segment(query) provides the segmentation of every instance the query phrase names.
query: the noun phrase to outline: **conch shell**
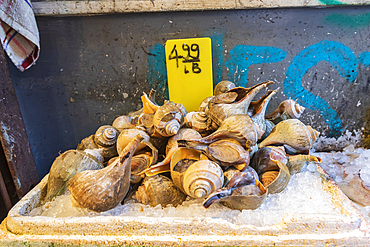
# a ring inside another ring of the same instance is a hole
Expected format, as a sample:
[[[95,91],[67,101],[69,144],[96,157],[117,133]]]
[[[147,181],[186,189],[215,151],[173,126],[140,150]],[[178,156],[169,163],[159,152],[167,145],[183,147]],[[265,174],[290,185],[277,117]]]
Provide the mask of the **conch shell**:
[[[124,149],[120,154],[118,159],[110,165],[100,170],[89,170],[78,173],[69,181],[68,188],[71,193],[70,197],[73,205],[85,208],[99,212],[106,211],[115,207],[121,202],[127,193],[130,185],[131,159],[136,149],[144,138],[139,135],[137,135]]]
[[[158,174],[158,175],[147,177],[144,179],[141,186],[139,186],[137,191],[133,198],[144,204],[148,204],[152,207],[159,205],[159,204],[164,207],[168,205],[172,205],[175,207],[181,204],[185,200],[187,196],[176,187],[172,181],[172,180],[162,175]]]
[[[215,86],[214,91],[214,95],[218,95],[226,92],[233,88],[237,87],[236,86],[233,82],[226,80],[222,80],[224,81],[221,81]]]
[[[228,207],[232,209],[240,210],[241,211],[247,209],[255,209],[259,207],[263,202],[268,194],[268,190],[254,177],[247,173],[239,172],[240,173],[235,173],[226,186],[210,194],[203,204],[204,208],[208,208],[214,203],[219,202]]]
[[[155,98],[156,90],[152,89],[151,90],[148,96],[144,93],[142,97],[141,97],[143,105],[143,107],[137,111],[131,112],[128,113],[127,116],[135,118],[139,116],[144,113],[144,110],[145,110],[145,113],[148,114],[148,112],[155,112],[155,110],[159,107],[155,102]]]
[[[147,147],[141,150],[136,152],[131,161],[131,175],[130,182],[133,183],[137,183],[141,181],[145,176],[143,172],[151,166],[157,163],[158,157],[158,151],[151,142],[148,142],[144,140],[140,144],[145,144]]]
[[[193,198],[202,198],[207,196],[216,190],[220,189],[222,186],[224,181],[223,172],[220,166],[216,163],[209,160],[200,160],[195,162],[188,168],[184,174],[183,188],[186,194]]]
[[[270,145],[278,145],[276,144],[284,145],[291,152],[303,153],[308,152],[311,148],[314,142],[318,137],[320,133],[317,131],[311,128],[311,126],[303,124],[300,120],[296,119],[289,119],[281,122],[276,125],[273,129],[269,136],[260,143],[260,147],[264,147]]]
[[[235,166],[239,170],[244,170],[249,165],[250,161],[250,156],[249,151],[243,148],[240,143],[233,139],[223,139],[214,142],[208,145],[193,142],[189,142],[182,140],[178,141],[179,145],[184,147],[193,148],[202,151],[209,159],[214,161],[218,163],[219,165],[228,167],[229,166]]]
[[[134,128],[135,126],[136,125],[132,124],[132,117],[126,116],[127,115],[123,115],[118,117],[113,121],[112,126],[117,129],[119,133],[124,129]]]
[[[170,164],[172,156],[177,149],[179,148],[178,145],[177,140],[182,139],[199,139],[203,137],[196,131],[196,130],[188,128],[181,128],[177,134],[169,138],[166,148],[166,156],[164,160],[156,164],[151,166],[142,172],[143,173],[144,173],[144,171],[147,176],[152,176],[161,173],[170,171]]]
[[[117,129],[109,125],[103,125],[98,128],[95,134],[83,139],[77,146],[77,150],[81,150],[82,151],[86,149],[98,149],[102,148],[103,149],[103,153],[102,154],[105,161],[106,161],[113,157],[117,155],[116,144],[119,133]]]
[[[123,129],[119,135],[117,141],[116,146],[118,154],[120,154],[125,147],[131,142],[134,137],[140,134],[144,139],[145,141],[149,142],[150,140],[150,136],[143,130],[137,128],[134,128],[130,129]],[[141,143],[137,149],[137,151],[138,151],[146,147],[147,145],[143,143],[142,144]]]
[[[94,150],[86,149],[85,151],[71,150],[66,151],[57,157],[54,161],[52,165],[49,173],[47,189],[47,193],[44,199],[45,202],[49,201],[56,196],[62,193],[68,185],[68,181],[78,173],[85,170],[94,170],[101,169],[104,167],[102,162],[104,158],[99,154],[97,154],[97,158],[90,153],[95,151]]]
[[[187,128],[191,128],[195,130],[204,136],[217,129],[217,127],[213,126],[210,119],[208,119],[208,117],[205,112],[190,112],[185,116],[184,123],[183,127]]]
[[[247,114],[248,108],[250,103],[256,94],[261,90],[269,85],[275,83],[271,81],[260,83],[250,88],[236,87],[223,94],[228,94],[232,97],[232,93],[236,93],[235,100],[229,103],[219,103],[215,101],[216,97],[213,97],[209,103],[209,110],[206,112],[209,118],[211,118],[216,125],[220,126],[223,121],[227,118],[233,115],[240,114]],[[222,94],[217,96],[222,96]]]
[[[199,108],[199,112],[206,112],[210,109],[208,109],[209,102],[213,97],[214,96],[210,96],[208,97],[207,97],[204,99],[203,100],[200,104]]]
[[[290,179],[290,175],[288,167],[286,166],[287,160],[284,149],[281,147],[263,147],[256,152],[252,161],[250,165],[256,170],[259,175],[260,180],[265,187],[269,189],[269,193],[278,193],[284,190],[288,184]]]
[[[261,137],[263,132],[257,124],[253,122],[249,116],[245,114],[238,114],[227,118],[223,121],[220,127],[213,133],[203,138],[195,140],[188,140],[193,142],[208,144],[216,141],[222,139],[229,138],[234,139],[240,143],[243,147],[247,147],[254,146]]]
[[[270,120],[276,124],[280,122],[281,121],[289,119],[298,119],[301,115],[305,109],[305,108],[297,103],[293,100],[289,99],[290,100],[285,100],[281,102],[277,109],[275,111],[268,115],[266,115],[266,119]]]
[[[176,104],[170,101],[168,101],[163,105],[154,113],[153,120],[153,124],[155,128],[155,132],[154,136],[169,137],[177,134],[183,123],[186,112],[185,108],[180,104]]]
[[[179,148],[173,155],[171,161],[171,176],[174,183],[178,188],[188,195],[194,198],[198,198],[207,196],[214,191],[222,187],[224,181],[223,172],[220,166],[214,162],[210,161],[197,150],[193,149],[183,148]]]

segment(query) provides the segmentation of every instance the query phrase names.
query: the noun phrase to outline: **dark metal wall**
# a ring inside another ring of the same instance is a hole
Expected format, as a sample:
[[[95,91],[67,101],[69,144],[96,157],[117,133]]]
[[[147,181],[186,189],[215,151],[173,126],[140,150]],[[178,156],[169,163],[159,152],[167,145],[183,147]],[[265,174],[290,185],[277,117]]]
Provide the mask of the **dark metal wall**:
[[[167,39],[211,36],[213,49],[214,82],[229,79],[242,86],[250,86],[266,80],[272,80],[276,82],[270,89],[280,87],[280,91],[270,104],[269,113],[284,99],[293,98],[307,108],[303,121],[312,125],[324,134],[337,136],[346,130],[356,130],[364,127],[365,113],[369,107],[370,61],[370,6],[315,9],[311,8],[269,9],[230,11],[178,12],[125,14],[101,16],[67,17],[37,17],[41,40],[41,54],[36,66],[25,72],[18,72],[14,66],[9,66],[40,178],[46,174],[58,153],[75,147],[81,139],[93,133],[101,124],[111,124],[115,117],[141,107],[140,96],[152,87],[158,89],[160,102],[167,97],[167,86],[163,44]]]

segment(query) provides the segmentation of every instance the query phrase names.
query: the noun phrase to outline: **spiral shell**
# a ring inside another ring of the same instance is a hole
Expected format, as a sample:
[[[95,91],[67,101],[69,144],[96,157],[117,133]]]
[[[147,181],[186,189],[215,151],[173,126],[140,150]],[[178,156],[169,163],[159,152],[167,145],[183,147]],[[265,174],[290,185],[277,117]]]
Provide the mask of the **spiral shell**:
[[[268,115],[266,115],[266,119],[272,121],[276,124],[281,121],[289,119],[296,119],[300,117],[303,112],[304,112],[305,108],[293,100],[289,99],[290,100],[285,100],[281,102],[277,109],[275,111]]]
[[[175,207],[179,205],[186,199],[186,195],[182,192],[173,184],[172,180],[162,175],[154,175],[156,176],[147,177],[143,180],[142,184],[138,189],[134,197],[135,199],[144,204],[148,204],[152,207],[159,205],[164,207],[168,205],[172,205]]]
[[[191,128],[195,130],[201,134],[210,134],[210,131],[212,131],[213,126],[209,126],[210,121],[208,121],[208,118],[205,112],[191,112],[187,114],[184,119],[184,127]]]
[[[264,147],[270,145],[274,145],[279,144],[288,146],[292,148],[298,152],[306,152],[311,149],[314,141],[316,140],[320,133],[309,126],[304,124],[298,119],[289,119],[281,122],[276,125],[273,129],[269,136],[260,143],[260,147]]]
[[[109,125],[103,125],[98,128],[95,134],[83,139],[77,146],[77,150],[81,150],[82,151],[88,149],[102,149],[102,155],[104,159],[104,161],[108,161],[111,157],[117,156],[116,145],[118,134],[118,130],[113,127]]]
[[[233,166],[240,170],[244,170],[248,166],[250,161],[250,157],[249,150],[244,149],[239,142],[233,139],[223,139],[214,142],[209,145],[197,143],[192,141],[180,140],[178,142],[180,146],[182,146],[199,150],[206,154],[209,159],[214,161],[220,165],[228,167],[229,166]]]
[[[161,173],[170,171],[170,164],[172,156],[177,150],[179,148],[178,145],[177,140],[180,139],[196,139],[201,138],[201,135],[195,130],[188,128],[181,128],[177,134],[169,138],[167,143],[166,150],[166,156],[164,160],[156,164],[151,166],[142,172],[144,173],[148,176],[152,176]]]
[[[255,153],[250,165],[255,169],[258,174],[262,174],[268,171],[279,170],[279,167],[275,160],[278,160],[284,164],[287,164],[288,160],[286,156],[285,150],[284,147],[280,146],[281,147],[268,146],[270,147],[263,147],[261,148]]]
[[[183,187],[186,194],[193,198],[202,198],[207,196],[216,190],[220,189],[222,186],[224,181],[223,172],[220,166],[216,163],[209,160],[200,160],[196,162],[189,166],[184,175],[183,182]]]
[[[266,130],[267,126],[266,127],[265,113],[268,105],[272,97],[276,94],[279,89],[278,87],[276,90],[270,90],[267,92],[258,100],[250,103],[248,111],[248,115],[250,115],[252,120],[259,125],[260,128],[264,131]]]
[[[182,125],[184,121],[184,117],[183,112],[176,104],[170,101],[168,101],[158,109],[155,113],[153,117],[153,124],[155,127],[156,133],[160,136],[167,137],[175,135],[178,132]]]
[[[269,191],[269,193],[278,193],[285,189],[290,179],[290,175],[288,167],[286,165],[288,161],[285,151],[283,147],[272,147],[263,147],[256,152],[251,162],[251,166],[256,170],[259,176],[260,180],[263,184]]]
[[[222,80],[224,81],[221,81],[215,86],[214,91],[214,95],[218,95],[226,92],[233,88],[237,87],[236,86],[233,82],[226,80]]]
[[[207,159],[200,151],[193,149],[185,148],[181,147],[183,148],[179,148],[174,152],[170,161],[170,167],[171,177],[174,183],[179,189],[185,193],[184,187],[183,184],[183,180],[185,172],[193,163],[202,159]]]
[[[86,149],[96,149],[100,147],[95,143],[94,136],[95,135],[91,135],[87,137],[81,140],[82,141],[78,144],[76,149],[82,151]]]
[[[118,133],[117,129],[109,125],[103,125],[98,128],[95,134],[95,141],[98,145],[105,146],[111,146],[116,144],[117,138],[119,133]]]
[[[213,96],[208,96],[210,97],[207,97],[204,99],[203,100],[200,104],[199,108],[199,112],[207,112],[208,110],[209,101],[212,100]]]

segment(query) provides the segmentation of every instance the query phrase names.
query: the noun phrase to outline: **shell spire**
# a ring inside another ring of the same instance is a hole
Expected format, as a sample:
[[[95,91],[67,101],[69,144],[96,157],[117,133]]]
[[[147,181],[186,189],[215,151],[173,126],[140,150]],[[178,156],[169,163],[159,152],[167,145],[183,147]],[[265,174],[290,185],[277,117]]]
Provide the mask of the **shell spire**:
[[[276,124],[281,121],[288,119],[298,119],[304,111],[305,109],[306,108],[300,105],[295,101],[290,99],[289,100],[285,100],[282,102],[280,104],[276,110],[270,114],[266,115],[266,119],[272,121]]]

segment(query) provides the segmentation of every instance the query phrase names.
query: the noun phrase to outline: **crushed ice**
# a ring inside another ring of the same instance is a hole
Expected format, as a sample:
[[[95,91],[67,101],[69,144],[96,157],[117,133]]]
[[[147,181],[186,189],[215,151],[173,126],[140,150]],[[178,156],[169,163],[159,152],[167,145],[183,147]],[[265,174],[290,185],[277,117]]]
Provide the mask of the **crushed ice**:
[[[64,217],[81,217],[85,216],[89,217],[100,216],[132,216],[185,218],[189,219],[210,218],[220,218],[228,222],[238,225],[248,225],[263,226],[275,224],[281,222],[284,215],[288,213],[307,214],[336,214],[340,215],[340,211],[333,205],[330,195],[322,189],[322,182],[317,171],[317,166],[313,163],[309,163],[299,174],[292,175],[288,185],[285,190],[277,194],[269,194],[263,204],[258,208],[254,210],[245,210],[241,211],[231,209],[216,203],[206,210],[202,205],[203,199],[192,199],[188,198],[183,204],[175,208],[171,206],[164,207],[160,206],[152,207],[131,201],[123,205],[119,205],[115,208],[105,212],[98,213],[85,209],[73,207],[70,198],[69,191],[40,207],[36,208],[30,212],[29,216]],[[359,144],[360,132],[354,132],[354,136],[348,130],[345,134],[337,139],[321,137],[317,140],[313,147],[311,154],[319,157],[323,160],[321,164],[328,173],[333,177],[334,181],[339,182],[351,179],[351,174],[343,179],[343,171],[349,174],[358,173],[370,188],[370,150],[355,147]],[[358,204],[355,204],[358,209],[370,223],[370,206],[364,207]],[[345,169],[338,169],[338,166],[344,166]],[[338,152],[333,151],[327,152],[329,150],[337,150]]]
[[[175,208],[171,206],[163,207],[159,205],[153,208],[149,206],[138,203],[130,202],[105,212],[98,213],[85,209],[73,207],[70,198],[70,194],[68,191],[64,194],[47,203],[43,207],[35,208],[30,214],[30,216],[64,217],[95,216],[135,216],[158,217],[177,217],[191,219],[198,219],[202,217],[216,218],[220,218],[237,225],[251,225],[260,226],[276,224],[282,221],[282,217],[288,213],[323,214],[333,214],[333,212],[340,214],[331,202],[331,196],[322,190],[322,183],[318,174],[307,171],[292,176],[287,188],[281,193],[268,195],[263,204],[258,208],[254,210],[244,210],[241,212],[237,210],[232,210],[220,204],[215,204],[206,210],[202,205],[203,199],[188,199],[181,205]]]

